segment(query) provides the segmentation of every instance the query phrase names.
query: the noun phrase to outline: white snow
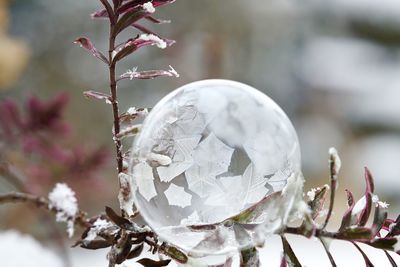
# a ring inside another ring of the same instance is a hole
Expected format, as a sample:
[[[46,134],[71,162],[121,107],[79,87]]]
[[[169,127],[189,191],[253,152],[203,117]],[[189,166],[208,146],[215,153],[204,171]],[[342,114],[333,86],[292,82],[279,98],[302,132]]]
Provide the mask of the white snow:
[[[167,43],[159,37],[153,34],[141,34],[139,37],[139,39],[146,41],[153,41],[155,46],[156,44],[157,46],[158,47],[162,49],[165,49],[167,47]]]
[[[352,214],[354,216],[359,215],[364,208],[366,204],[366,199],[364,195],[360,200],[357,201],[353,209]],[[385,202],[380,201],[378,196],[374,194],[372,196],[372,203],[374,203],[376,207],[384,208],[385,209],[389,207],[389,204]]]
[[[40,244],[39,242],[32,237],[28,235],[23,235],[18,232],[14,230],[8,230],[10,231],[0,232],[0,253],[1,257],[0,264],[3,267],[20,267],[24,266],[28,267],[62,267],[64,266],[63,262],[54,252]]]
[[[307,195],[310,201],[313,201],[315,198],[315,194],[318,189],[319,188],[312,188],[311,190],[307,192]]]
[[[54,208],[57,209],[56,220],[58,222],[67,222],[67,231],[70,238],[73,236],[74,230],[73,223],[76,215],[78,211],[78,207],[77,200],[75,196],[75,192],[74,192],[64,183],[57,183],[53,190],[49,193],[48,197],[49,201],[49,208],[52,209]]]
[[[336,175],[338,174],[341,168],[341,160],[336,149],[337,148],[331,147],[329,150],[329,154],[335,164],[335,170],[334,170]]]
[[[87,241],[91,241],[94,240],[101,231],[113,226],[113,224],[106,220],[99,218],[94,222],[94,223],[90,229],[85,239],[83,240]]]
[[[142,5],[143,9],[149,13],[154,13],[155,11],[155,9],[151,1],[148,2]]]
[[[120,186],[120,191],[118,195],[119,202],[120,204],[120,208],[125,211],[128,215],[129,216],[133,215],[134,211],[133,210],[134,203],[133,194],[133,185],[132,176],[129,175],[124,173],[119,173],[118,178],[119,178]]]

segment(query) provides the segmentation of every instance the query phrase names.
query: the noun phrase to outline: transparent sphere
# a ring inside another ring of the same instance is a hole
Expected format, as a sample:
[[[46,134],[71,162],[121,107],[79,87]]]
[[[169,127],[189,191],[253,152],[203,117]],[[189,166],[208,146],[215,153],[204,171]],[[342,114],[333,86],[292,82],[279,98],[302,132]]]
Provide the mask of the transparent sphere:
[[[148,224],[162,239],[188,252],[205,255],[220,254],[246,246],[251,242],[251,231],[245,225],[260,224],[269,219],[267,210],[256,206],[275,193],[283,190],[290,176],[300,173],[300,152],[296,132],[289,119],[278,105],[266,95],[247,85],[229,80],[205,80],[188,84],[172,92],[160,101],[145,120],[142,128],[133,145],[130,169],[135,185],[134,194],[137,207]],[[245,224],[232,223],[241,216],[246,217]],[[244,216],[249,211],[253,212],[252,216]]]

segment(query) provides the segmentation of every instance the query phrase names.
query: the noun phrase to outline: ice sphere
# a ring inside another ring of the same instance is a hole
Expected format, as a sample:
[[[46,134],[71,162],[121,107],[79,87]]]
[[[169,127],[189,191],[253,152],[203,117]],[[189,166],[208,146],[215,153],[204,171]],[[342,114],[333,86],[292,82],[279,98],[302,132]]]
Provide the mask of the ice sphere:
[[[293,205],[287,205],[281,202],[267,203],[278,199],[291,177],[301,176],[300,163],[300,150],[296,132],[289,119],[278,105],[266,95],[247,85],[237,82],[225,80],[205,80],[188,84],[172,92],[161,100],[149,114],[133,144],[130,171],[134,181],[134,192],[135,204],[150,227],[164,240],[194,255],[208,255],[225,253],[249,245],[252,240],[252,232],[248,226],[260,224],[266,226],[280,224],[286,220],[279,216],[286,216]],[[285,201],[292,203],[295,196],[285,197]]]

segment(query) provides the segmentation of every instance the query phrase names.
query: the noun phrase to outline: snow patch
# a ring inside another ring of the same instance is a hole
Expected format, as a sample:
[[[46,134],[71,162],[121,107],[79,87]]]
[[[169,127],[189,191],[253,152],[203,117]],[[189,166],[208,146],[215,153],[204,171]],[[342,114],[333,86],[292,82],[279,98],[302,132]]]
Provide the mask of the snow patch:
[[[32,237],[28,235],[23,235],[18,232],[14,230],[9,230],[11,231],[0,232],[0,240],[1,262],[1,266],[8,267],[17,267],[21,266],[38,267],[63,267],[64,265],[62,261],[54,252],[43,246],[36,240]]]
[[[159,37],[153,34],[141,34],[139,38],[140,39],[144,41],[153,41],[155,46],[156,44],[157,46],[158,47],[162,49],[165,49],[167,47],[167,43]]]
[[[67,231],[70,238],[73,236],[74,230],[74,222],[78,209],[77,198],[76,200],[75,193],[64,183],[57,183],[53,190],[49,193],[48,197],[49,201],[49,209],[57,209],[56,220],[58,222],[67,222]]]
[[[151,1],[148,2],[142,5],[143,9],[147,12],[150,13],[154,13],[155,11],[155,9]]]

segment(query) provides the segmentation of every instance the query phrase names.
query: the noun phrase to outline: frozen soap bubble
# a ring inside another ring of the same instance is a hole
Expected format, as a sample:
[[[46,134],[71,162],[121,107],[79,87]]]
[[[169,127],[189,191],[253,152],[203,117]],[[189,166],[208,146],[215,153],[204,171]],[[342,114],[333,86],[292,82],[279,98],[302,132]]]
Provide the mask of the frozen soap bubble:
[[[289,180],[301,175],[300,166],[300,153],[297,135],[289,119],[278,105],[266,95],[247,85],[229,80],[204,80],[186,85],[174,91],[161,100],[150,113],[133,145],[130,169],[135,184],[134,195],[137,207],[148,224],[162,239],[194,255],[206,255],[226,253],[251,244],[254,225],[274,225],[282,223],[291,207],[280,202],[270,203],[279,199]],[[294,196],[287,200],[293,204]]]

